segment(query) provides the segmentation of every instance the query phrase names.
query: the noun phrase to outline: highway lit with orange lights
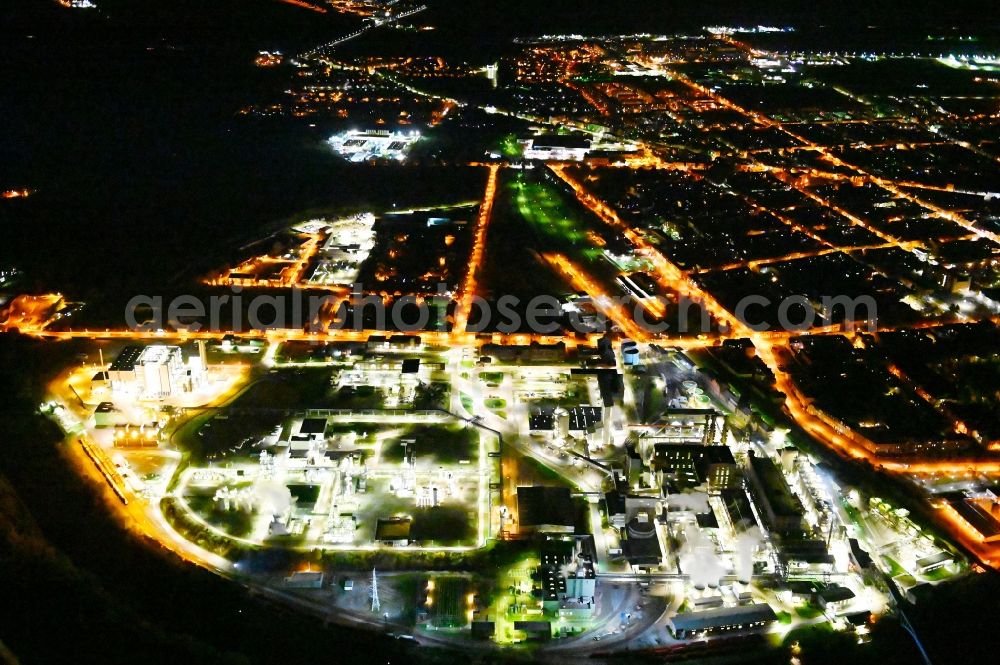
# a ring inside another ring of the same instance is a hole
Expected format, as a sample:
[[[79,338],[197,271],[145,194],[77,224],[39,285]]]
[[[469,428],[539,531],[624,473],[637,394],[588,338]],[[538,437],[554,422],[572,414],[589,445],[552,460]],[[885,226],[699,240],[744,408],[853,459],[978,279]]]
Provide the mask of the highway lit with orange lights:
[[[555,254],[547,254],[542,257],[576,289],[586,292],[593,304],[613,322],[626,337],[636,340],[649,340],[649,335],[639,326],[635,322],[622,305],[613,301],[600,287],[594,280],[575,265],[566,256]]]
[[[489,173],[485,193],[479,211],[474,231],[468,269],[459,290],[455,312],[454,332],[460,336],[465,333],[472,308],[473,298],[477,295],[478,277],[486,254],[487,233],[496,195],[497,189],[499,166],[494,164],[489,166]]]

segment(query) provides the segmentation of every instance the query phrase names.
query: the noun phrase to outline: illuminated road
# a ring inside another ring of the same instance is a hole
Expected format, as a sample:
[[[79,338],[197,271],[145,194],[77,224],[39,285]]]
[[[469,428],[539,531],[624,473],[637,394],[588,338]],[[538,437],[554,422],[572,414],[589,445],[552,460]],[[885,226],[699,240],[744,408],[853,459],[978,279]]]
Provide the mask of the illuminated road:
[[[94,457],[85,445],[66,446],[67,457],[81,475],[90,478],[100,485],[108,487],[108,505],[113,506],[113,513],[126,528],[141,537],[151,539],[164,549],[173,553],[183,560],[215,573],[230,577],[233,571],[232,563],[226,559],[201,548],[182,537],[165,520],[158,506],[152,506],[145,500],[135,496],[104,454]],[[91,446],[95,449],[100,449],[95,445]]]
[[[636,340],[646,340],[650,337],[648,333],[637,325],[622,305],[614,301],[611,296],[602,290],[591,277],[586,274],[566,257],[560,254],[544,254],[543,258],[577,290],[586,292],[593,304],[613,322],[626,337]]]
[[[319,13],[326,13],[327,11],[325,8],[299,0],[277,0],[281,3],[307,9]]]
[[[551,166],[551,170],[574,191],[579,201],[599,218],[617,231],[621,232],[632,244],[638,254],[650,260],[654,268],[653,277],[665,291],[681,294],[702,305],[712,317],[728,326],[731,333],[721,335],[726,338],[739,337],[749,337],[751,332],[749,328],[726,309],[709,293],[700,287],[680,268],[668,259],[647,241],[644,237],[623,221],[613,209],[590,192],[561,166]]]
[[[498,165],[492,163],[489,167],[489,174],[485,192],[474,231],[468,269],[464,280],[459,290],[455,312],[454,332],[460,336],[466,332],[469,317],[471,313],[473,299],[476,294],[478,283],[478,278],[485,256],[488,226],[491,218],[496,194],[499,169]]]
[[[761,266],[781,263],[808,258],[814,258],[835,253],[849,253],[885,249],[904,246],[909,247],[918,247],[923,245],[923,241],[910,241],[905,243],[890,242],[879,244],[841,247],[837,246],[832,246],[822,249],[796,252],[780,256],[734,262],[719,266],[702,268],[692,271],[691,274],[703,274],[728,271],[738,269],[747,268],[754,270]]]

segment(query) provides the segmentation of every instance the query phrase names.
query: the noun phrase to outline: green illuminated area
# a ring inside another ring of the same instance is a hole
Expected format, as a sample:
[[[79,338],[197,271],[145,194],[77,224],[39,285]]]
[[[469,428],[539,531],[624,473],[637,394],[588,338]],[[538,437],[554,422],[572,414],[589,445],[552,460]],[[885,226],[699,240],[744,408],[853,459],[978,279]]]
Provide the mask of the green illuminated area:
[[[428,580],[424,590],[422,605],[422,612],[418,613],[418,621],[423,618],[427,629],[444,629],[459,630],[467,627],[472,619],[476,597],[469,577],[458,575],[435,575]]]
[[[500,153],[505,157],[509,159],[517,159],[523,157],[523,148],[518,141],[518,136],[511,134],[503,138],[500,144]]]
[[[568,252],[573,251],[592,260],[600,256],[600,249],[592,246],[588,233],[589,227],[582,222],[577,214],[558,191],[550,184],[531,180],[522,173],[518,173],[509,186],[517,211],[552,249]]]
[[[623,297],[628,302],[627,294],[615,279],[624,274],[647,267],[642,259],[635,257],[626,241],[612,233],[590,212],[579,206],[569,193],[563,192],[554,184],[535,175],[518,172],[509,185],[509,192],[515,211],[533,233],[534,243],[548,269],[567,285],[570,292],[586,294],[592,299],[608,296]],[[585,305],[583,312],[587,311],[593,306]]]
[[[533,586],[532,576],[540,562],[537,553],[530,553],[505,567],[497,574],[495,595],[487,611],[490,616],[496,619],[496,641],[501,644],[511,644],[523,641],[525,636],[513,628],[516,621],[538,619],[542,614],[542,602],[531,594]]]
[[[522,172],[506,171],[500,175],[493,217],[490,223],[488,239],[488,258],[483,267],[483,292],[516,296],[526,302],[536,295],[558,295],[567,292],[566,282],[555,274],[541,257],[540,250],[568,252],[572,247],[561,241],[555,227],[549,228],[533,221],[527,221],[524,215],[531,215],[532,220],[536,218],[531,206],[544,203],[529,198],[524,184],[530,180]],[[555,222],[558,216],[556,212],[563,202],[556,196],[543,204],[549,208],[545,213]],[[535,185],[535,193],[545,192],[541,185]],[[578,235],[582,238],[582,230],[577,230]]]
[[[909,516],[909,511],[895,506],[882,497],[866,497],[854,489],[843,500],[840,506],[849,523],[856,533],[872,541],[881,543],[880,562],[887,575],[902,589],[910,589],[920,584],[941,582],[961,575],[968,569],[961,557],[957,556],[928,530],[914,522]]]

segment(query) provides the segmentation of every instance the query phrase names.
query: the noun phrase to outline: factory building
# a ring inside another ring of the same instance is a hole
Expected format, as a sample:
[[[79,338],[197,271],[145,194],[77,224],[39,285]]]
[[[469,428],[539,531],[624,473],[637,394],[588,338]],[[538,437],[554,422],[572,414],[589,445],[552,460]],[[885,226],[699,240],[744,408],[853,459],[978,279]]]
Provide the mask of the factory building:
[[[677,444],[696,443],[708,445],[718,441],[725,418],[713,408],[701,408],[680,407],[667,409],[656,422],[629,427],[638,440],[640,449],[648,455],[648,446],[661,443],[673,443]],[[692,394],[692,401],[697,398],[700,404],[703,393]]]
[[[763,631],[778,618],[769,605],[760,603],[734,607],[726,607],[697,612],[682,613],[670,618],[667,623],[669,629],[674,638],[683,639],[704,636],[726,632]]]
[[[742,480],[739,468],[728,445],[706,446],[698,444],[655,444],[649,462],[656,486],[663,486],[664,482],[671,483],[681,490],[704,485],[710,490],[732,489],[740,487]]]
[[[646,510],[637,513],[626,525],[622,546],[626,559],[635,572],[648,572],[658,567],[662,559],[662,553],[657,533],[655,521],[652,511]]]
[[[205,366],[204,353],[192,357],[185,363],[180,347],[161,345],[151,345],[144,347],[131,345],[124,348],[108,369],[107,376],[113,394],[145,398],[163,398],[175,396],[198,389],[205,383]]]
[[[604,411],[603,407],[583,405],[566,409],[561,407],[549,408],[537,408],[529,417],[529,429],[534,433],[546,435],[555,440],[560,440],[564,441],[571,436],[581,437],[603,429],[603,419]]]
[[[970,497],[959,491],[944,493],[939,496],[953,516],[973,530],[980,541],[988,543],[1000,542],[1000,501],[992,500],[987,496],[982,498]]]
[[[564,487],[538,486],[519,486],[516,493],[518,512],[518,523],[520,533],[561,533],[570,534],[574,532],[576,510],[569,489]]]
[[[856,594],[849,588],[836,584],[831,584],[815,594],[814,601],[818,606],[825,610],[836,611],[842,610],[846,608],[854,601]]]
[[[768,529],[784,535],[802,530],[804,511],[800,501],[792,492],[779,468],[768,458],[756,456],[751,452],[747,469],[747,474],[750,481],[749,486],[755,505],[759,508]]]
[[[542,584],[542,603],[545,611],[565,619],[583,619],[591,617],[595,611],[596,574],[591,556],[577,550],[577,543],[569,540],[546,540],[541,547],[541,564],[536,573]]]
[[[544,134],[529,139],[525,144],[524,155],[525,159],[534,160],[582,161],[591,149],[591,140],[585,136],[573,135]]]

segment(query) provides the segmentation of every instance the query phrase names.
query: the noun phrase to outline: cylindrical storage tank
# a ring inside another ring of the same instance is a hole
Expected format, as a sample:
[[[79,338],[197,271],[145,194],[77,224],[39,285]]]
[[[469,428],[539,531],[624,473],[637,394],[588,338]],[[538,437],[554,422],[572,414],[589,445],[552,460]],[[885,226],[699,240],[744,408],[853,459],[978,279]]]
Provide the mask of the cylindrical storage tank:
[[[709,408],[711,405],[711,400],[707,395],[701,394],[699,395],[695,395],[690,398],[689,404],[692,408],[703,409]]]
[[[630,366],[638,365],[639,361],[639,353],[637,348],[633,347],[628,349],[623,348],[622,353],[623,361],[625,365]]]

